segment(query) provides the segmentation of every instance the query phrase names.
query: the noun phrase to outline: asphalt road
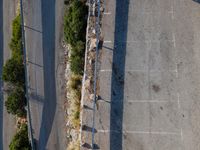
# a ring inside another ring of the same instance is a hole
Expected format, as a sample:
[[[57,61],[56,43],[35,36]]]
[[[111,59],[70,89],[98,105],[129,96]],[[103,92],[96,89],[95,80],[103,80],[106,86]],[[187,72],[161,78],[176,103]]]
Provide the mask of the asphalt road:
[[[200,109],[199,93],[200,87],[200,55],[199,51],[200,43],[199,37],[200,37],[200,5],[199,1],[185,0],[117,0],[105,1],[105,13],[103,17],[103,27],[104,41],[101,60],[101,64],[99,72],[100,84],[100,89],[98,105],[98,109],[96,113],[96,130],[95,139],[97,147],[103,150],[181,150],[196,150],[200,149],[199,143],[200,137],[200,132],[199,127],[200,121],[199,117]],[[91,145],[91,131],[86,129],[83,133],[87,143]],[[91,119],[87,119],[84,123],[88,128],[92,126]],[[86,144],[82,149],[89,149]],[[84,110],[88,112],[91,110]]]
[[[0,0],[0,77],[2,72],[2,67],[5,62],[10,56],[11,52],[8,46],[11,38],[12,31],[11,24],[12,26],[12,21],[14,18],[16,14],[16,1],[14,0],[15,1]],[[0,84],[0,88],[1,86],[0,93],[1,98],[0,105],[0,149],[7,150],[10,143],[15,133],[16,128],[15,127],[15,119],[13,115],[7,113],[7,111],[4,105],[4,101],[5,101],[7,97],[6,93],[3,93],[2,88],[4,86],[1,79]]]
[[[29,86],[30,106],[32,126],[37,149],[40,150],[48,149],[49,150],[65,150],[66,148],[65,128],[64,111],[63,107],[64,105],[64,86],[65,82],[64,77],[64,50],[61,46],[61,39],[63,32],[62,27],[64,11],[64,2],[62,1],[48,0],[50,1],[42,0],[32,0],[28,1],[24,1],[24,8],[25,30],[26,46],[27,52],[28,70]]]

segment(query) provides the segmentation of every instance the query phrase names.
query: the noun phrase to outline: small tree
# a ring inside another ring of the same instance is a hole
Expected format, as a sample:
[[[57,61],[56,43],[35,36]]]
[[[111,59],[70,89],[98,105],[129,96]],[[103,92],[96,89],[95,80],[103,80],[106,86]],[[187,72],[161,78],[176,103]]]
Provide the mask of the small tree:
[[[16,87],[13,92],[9,94],[6,103],[5,101],[5,105],[7,109],[8,113],[10,113],[14,115],[16,115],[20,117],[25,117],[26,113],[25,108],[24,108],[26,104],[25,96],[24,94],[24,90],[22,88],[18,87]]]
[[[24,124],[20,127],[22,128],[16,133],[9,146],[9,149],[12,150],[31,150],[31,148],[28,137],[28,128],[26,124]]]
[[[21,85],[23,84],[25,80],[24,73],[24,66],[22,62],[22,58],[21,61],[12,57],[11,59],[7,60],[7,61],[4,67],[3,68],[2,79],[7,82],[9,82],[16,85],[17,84],[21,84]]]

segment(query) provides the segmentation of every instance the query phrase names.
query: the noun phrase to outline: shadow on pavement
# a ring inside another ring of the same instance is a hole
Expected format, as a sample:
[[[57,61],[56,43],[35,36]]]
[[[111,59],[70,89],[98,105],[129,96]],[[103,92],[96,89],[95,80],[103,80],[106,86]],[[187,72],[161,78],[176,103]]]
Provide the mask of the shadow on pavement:
[[[27,29],[37,32],[42,34],[42,31],[36,29],[25,25],[24,28]]]
[[[42,22],[43,42],[43,52],[44,82],[44,100],[42,116],[42,120],[40,128],[40,132],[38,144],[38,150],[43,150],[47,149],[47,145],[50,135],[52,128],[56,110],[56,98],[55,77],[55,0],[42,0],[41,2],[42,18]]]
[[[3,87],[2,79],[2,75],[3,59],[3,0],[0,0],[0,150],[3,150],[3,104],[4,106],[3,101],[3,96],[2,85]]]
[[[85,131],[92,132],[93,130],[93,128],[86,125],[82,125],[82,130]],[[94,129],[94,133],[97,133],[97,131],[98,130]]]
[[[195,2],[200,3],[200,0],[192,0]]]
[[[81,146],[87,149],[92,149],[92,146],[90,144],[86,143],[85,143]],[[96,144],[94,144],[93,150],[96,150],[101,148]]]
[[[43,66],[35,63],[28,60],[27,62],[30,64],[34,65],[38,67],[43,68]]]
[[[124,91],[124,86],[125,70],[126,48],[128,20],[129,4],[129,0],[116,0],[115,25],[114,42],[113,59],[112,70],[111,89],[111,102],[110,123],[110,150],[122,150],[122,144],[123,138],[122,140],[123,132],[123,111]]]
[[[36,101],[40,103],[44,103],[44,97],[40,95],[39,95],[35,92],[30,92],[30,97],[31,99]]]

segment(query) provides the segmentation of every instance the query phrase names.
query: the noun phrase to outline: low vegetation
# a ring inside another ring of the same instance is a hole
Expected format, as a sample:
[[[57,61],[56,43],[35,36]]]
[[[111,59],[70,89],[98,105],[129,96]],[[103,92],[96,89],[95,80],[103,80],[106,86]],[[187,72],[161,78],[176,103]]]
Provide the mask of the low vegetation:
[[[26,117],[26,110],[24,109],[25,103],[25,95],[24,90],[19,87],[17,87],[8,95],[7,102],[6,100],[5,105],[7,109],[8,113],[10,113],[14,115],[16,115],[20,117]]]
[[[82,76],[84,69],[84,64],[85,44],[86,29],[87,23],[87,14],[88,12],[86,4],[85,6],[85,1],[73,0],[69,1],[67,1],[69,6],[69,9],[68,9],[64,18],[64,37],[66,42],[71,45],[70,56],[70,67],[72,74],[70,80],[69,78],[70,84],[70,105],[71,113],[69,117],[69,119],[72,124],[73,128],[78,128],[80,123],[80,108],[81,90],[81,86]]]
[[[10,48],[12,51],[12,53],[16,59],[15,53],[16,54],[17,52],[18,56],[16,57],[20,56],[21,53],[22,55],[21,47],[22,49],[22,42],[21,35],[21,31],[20,18],[21,20],[20,15],[19,15],[13,20],[12,27],[12,38],[10,43],[9,44]]]
[[[26,118],[26,112],[25,108],[26,104],[25,91],[24,92],[25,86],[25,79],[23,59],[21,30],[20,19],[20,15],[19,15],[13,20],[12,27],[12,36],[11,41],[9,45],[12,52],[12,54],[11,58],[7,60],[3,68],[2,78],[5,82],[9,84],[11,88],[7,94],[8,94],[7,100],[5,101],[5,105],[7,109],[7,112],[17,116],[18,117]],[[17,133],[16,134],[13,138],[9,146],[9,150],[30,150],[31,148],[28,137],[28,129],[26,124],[22,124],[19,128]]]
[[[84,0],[65,0],[65,4],[67,4],[68,8],[65,15],[64,20],[64,38],[66,42],[70,45],[70,51],[69,49],[70,56],[69,60],[71,73],[67,87],[68,87],[68,91],[69,111],[68,117],[71,127],[79,132],[80,124],[80,111],[81,93],[82,81],[82,77],[84,70],[85,45],[86,39],[87,16],[88,10],[86,4],[85,6],[86,1]],[[68,146],[68,150],[79,150],[80,148],[80,142],[81,141],[77,140],[75,141],[71,141]]]
[[[12,150],[31,150],[31,146],[29,142],[28,135],[28,128],[26,124],[22,124],[19,131],[15,134],[9,146],[9,149]]]
[[[6,82],[8,82],[12,84],[17,86],[25,84],[24,83],[24,66],[22,62],[23,61],[20,61],[14,57],[12,57],[12,58],[6,61],[6,63],[3,68],[2,79]]]
[[[80,150],[80,141],[78,140],[73,142],[72,142],[68,145],[68,149],[66,150]]]
[[[64,33],[65,41],[72,46],[71,53],[70,61],[71,71],[76,74],[83,74],[84,63],[85,43],[86,28],[87,22],[87,8],[85,4],[85,2],[77,0],[73,0],[71,3],[69,8],[65,16],[64,21]]]
[[[85,41],[85,33],[87,22],[86,23],[87,12],[87,8],[84,2],[82,1],[77,0],[73,0],[70,5],[69,10],[68,8],[67,14],[64,19],[65,23],[64,29],[65,39],[69,45],[74,46],[76,45],[78,41]]]
[[[79,128],[80,126],[80,118],[79,120],[80,114],[80,107],[81,91],[81,86],[82,76],[78,75],[72,74],[69,82],[70,104],[70,109],[71,115],[70,113],[69,119],[71,123],[74,128]]]
[[[71,71],[75,74],[83,75],[81,74],[83,74],[84,64],[84,59],[85,49],[85,45],[82,41],[78,41],[75,46],[73,46],[71,50],[70,63],[71,64],[70,67]]]
[[[2,79],[6,82],[12,85],[13,89],[11,90],[13,91],[8,93],[8,98],[5,103],[8,113],[10,113],[19,117],[25,116],[25,107],[26,101],[24,91],[25,86],[24,81],[25,83],[24,67],[23,60],[22,45],[21,30],[20,19],[20,15],[19,15],[13,20],[12,27],[12,36],[10,44],[10,48],[12,52],[12,54],[11,58],[7,60],[3,68]]]

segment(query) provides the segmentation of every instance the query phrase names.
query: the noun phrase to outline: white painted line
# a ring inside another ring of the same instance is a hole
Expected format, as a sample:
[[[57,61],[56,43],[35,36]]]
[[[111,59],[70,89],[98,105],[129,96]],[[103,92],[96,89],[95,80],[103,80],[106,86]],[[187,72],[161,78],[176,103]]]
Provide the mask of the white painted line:
[[[137,134],[148,134],[163,135],[179,135],[180,137],[180,133],[174,132],[164,132],[156,131],[158,132],[154,131],[131,131],[123,130],[122,133],[126,133]],[[122,131],[112,130],[98,130],[98,132],[103,133],[107,133],[114,132],[119,133]]]
[[[176,78],[178,78],[178,64],[176,64],[176,71],[175,69],[176,74]]]
[[[145,40],[143,41],[118,41],[118,43],[160,43],[160,40]],[[172,40],[168,40],[166,41],[173,42],[173,40]]]
[[[142,14],[148,14],[146,15],[151,14],[149,15],[153,14],[160,13],[159,11],[153,12],[152,12],[148,11],[150,12],[146,11],[144,12],[139,12]],[[172,10],[167,11],[165,12],[171,14],[172,12]]]
[[[135,69],[131,70],[126,69],[125,72],[173,72],[177,73],[177,69],[175,70],[139,70]],[[100,72],[110,72],[113,70],[111,69],[104,69],[100,70]]]
[[[104,41],[104,43],[112,43],[112,41],[106,40],[108,41]]]
[[[104,15],[110,15],[112,13],[110,12],[104,12]]]
[[[183,142],[183,132],[181,127],[181,139]]]
[[[123,100],[123,102],[124,103],[178,103],[176,101],[172,101],[162,100]],[[108,100],[102,99],[104,100],[99,99],[99,102],[110,102],[112,101]],[[122,102],[122,101],[115,101],[113,102],[112,103]]]
[[[172,3],[171,9],[172,10],[168,12],[171,14],[172,20],[174,20],[174,8]]]
[[[177,94],[177,100],[179,110],[180,108],[180,97],[179,99],[180,96],[178,92]]]
[[[139,70],[135,69],[131,70],[126,69],[125,72],[176,72],[176,70]]]
[[[173,35],[172,39],[173,38],[172,42],[173,40],[174,48],[176,48],[176,43],[175,34],[173,32],[172,37]]]
[[[143,41],[120,41],[118,42],[127,43],[160,43],[160,40],[147,40]],[[173,40],[172,40],[168,40],[166,41],[173,42]]]
[[[172,101],[160,100],[129,100],[126,102],[133,103],[165,103],[170,102]]]
[[[160,41],[158,40],[147,40],[143,41],[117,41],[117,43],[126,43],[130,44],[135,43],[148,43],[146,44],[151,43],[160,43]],[[105,40],[104,43],[113,43],[113,41],[107,40]],[[166,40],[170,42],[174,42],[173,38],[172,40]]]
[[[112,72],[112,70],[110,69],[103,69],[105,70],[100,70],[100,72]]]

